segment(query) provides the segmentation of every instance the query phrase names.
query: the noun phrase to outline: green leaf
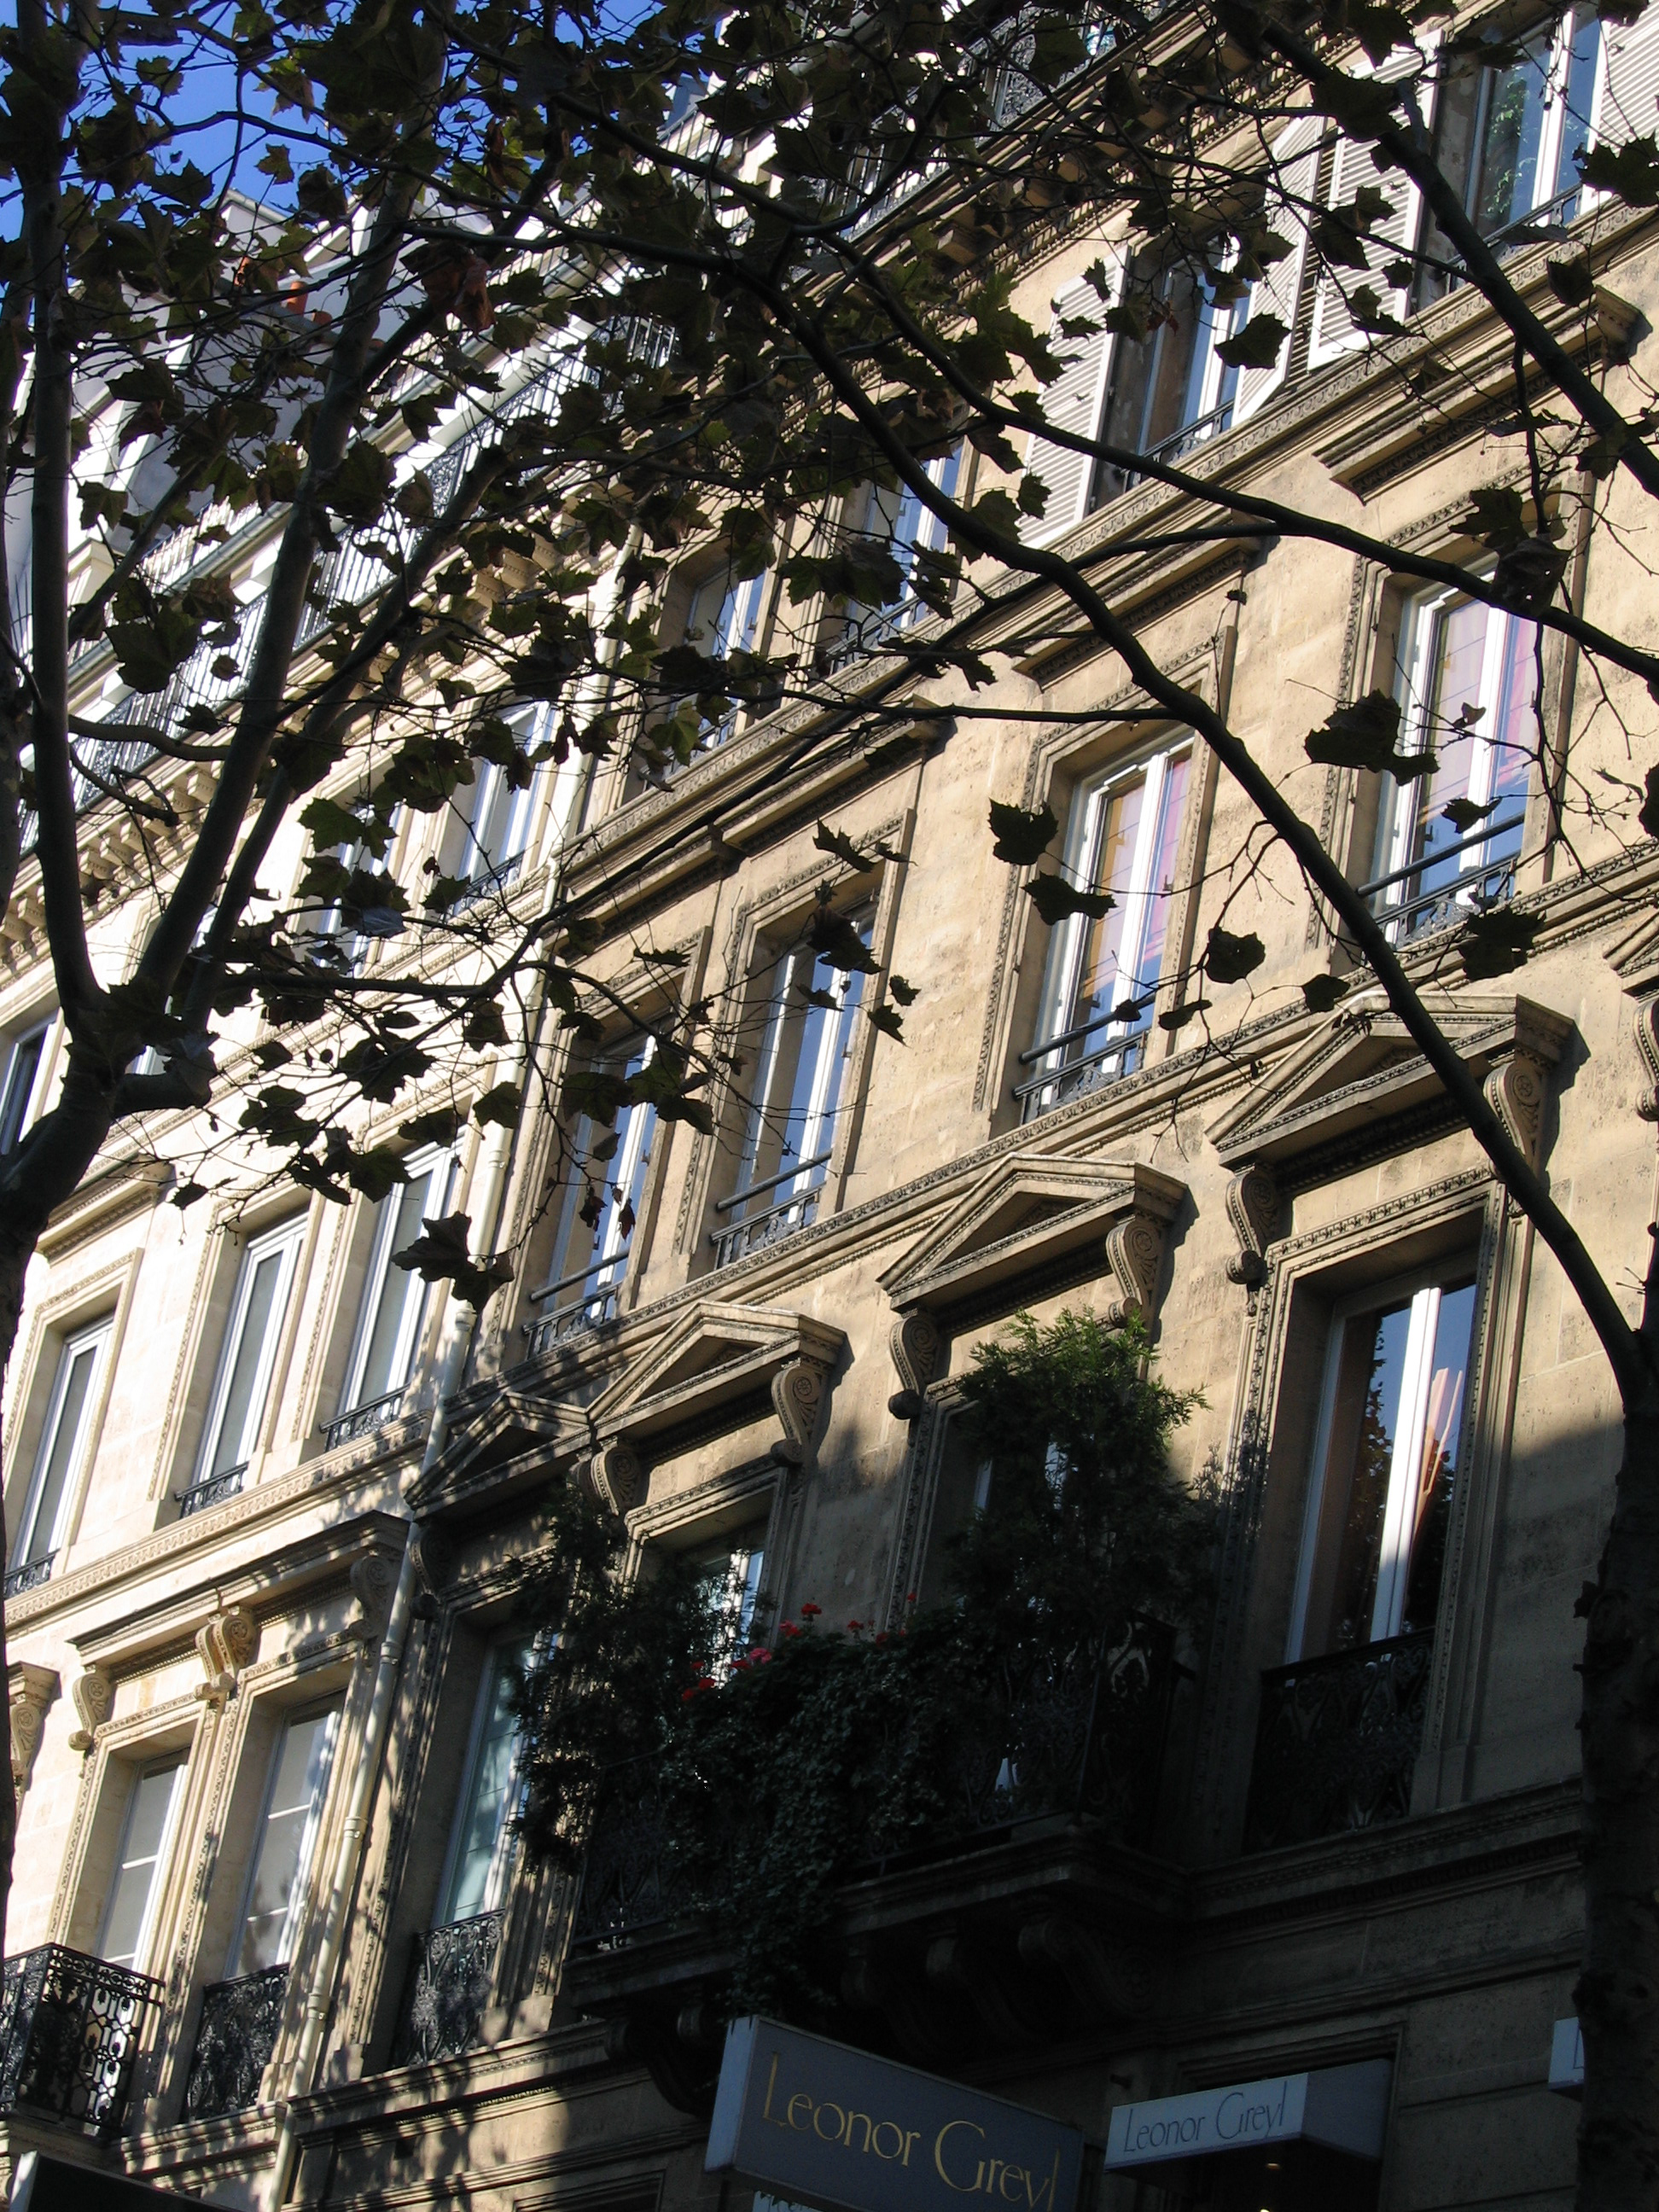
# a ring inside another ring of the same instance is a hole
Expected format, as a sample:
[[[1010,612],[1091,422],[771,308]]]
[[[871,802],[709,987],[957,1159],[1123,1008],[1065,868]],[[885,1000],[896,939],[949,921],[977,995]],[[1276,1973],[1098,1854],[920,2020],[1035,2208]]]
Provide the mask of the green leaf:
[[[446,1148],[453,1146],[461,1126],[461,1116],[453,1109],[442,1107],[410,1118],[399,1123],[399,1133],[413,1146],[434,1145]]]
[[[1471,916],[1455,943],[1465,978],[1471,982],[1504,975],[1525,964],[1542,922],[1542,917],[1520,913],[1508,907]]]
[[[1595,289],[1593,270],[1588,254],[1582,254],[1571,259],[1549,259],[1546,265],[1546,274],[1552,290],[1563,306],[1581,307],[1588,304],[1593,296]]]
[[[1276,364],[1289,329],[1275,316],[1270,313],[1252,317],[1241,332],[1215,346],[1216,355],[1229,365],[1239,368],[1270,369]]]
[[[857,872],[867,872],[873,864],[842,831],[830,829],[823,820],[817,823],[814,842],[815,848],[836,856]]]
[[[1180,1006],[1158,1017],[1158,1025],[1167,1032],[1173,1034],[1211,1009],[1211,1001],[1200,998]]]
[[[1347,994],[1351,987],[1346,979],[1326,974],[1313,975],[1301,986],[1305,1005],[1310,1012],[1322,1015],[1329,1012]]]
[[[907,1007],[915,1003],[920,994],[918,989],[897,971],[890,971],[888,979],[888,988],[890,994],[900,1006]]]
[[[1243,980],[1261,965],[1267,957],[1261,939],[1253,933],[1236,936],[1218,925],[1209,931],[1204,963],[1206,971],[1213,983],[1225,985]]]
[[[1633,207],[1659,206],[1659,146],[1653,133],[1628,140],[1616,147],[1604,143],[1589,149],[1581,164],[1583,179],[1598,189],[1611,191]]]
[[[362,525],[376,520],[382,512],[392,487],[395,465],[391,456],[367,441],[359,441],[348,450],[329,484],[326,501],[331,509],[349,522]]]
[[[815,952],[841,973],[877,973],[878,965],[860,933],[847,917],[822,904],[816,908],[807,931],[807,940]]]
[[[359,817],[352,811],[324,796],[311,800],[300,814],[301,823],[312,833],[317,845],[328,852],[342,845],[356,844],[362,827]]]
[[[901,1042],[904,1042],[902,1018],[895,1007],[884,1004],[866,1009],[867,1017],[872,1025],[883,1033],[891,1036]]]
[[[1442,817],[1451,823],[1461,836],[1468,834],[1474,827],[1493,812],[1501,802],[1496,799],[1480,805],[1463,797],[1457,797],[1449,801],[1441,810]]]
[[[511,1082],[502,1082],[494,1086],[473,1103],[472,1118],[482,1127],[493,1123],[511,1130],[516,1123],[522,1102],[522,1089]]]
[[[1079,891],[1055,873],[1038,873],[1024,887],[1045,922],[1051,927],[1070,915],[1079,914],[1100,920],[1115,907],[1115,901],[1110,893]]]
[[[1514,486],[1481,486],[1471,493],[1471,523],[1474,533],[1492,550],[1501,552],[1516,545],[1525,537],[1524,510],[1522,491]]]
[[[1382,690],[1375,690],[1361,699],[1334,709],[1323,726],[1310,733],[1304,744],[1310,760],[1322,764],[1389,773],[1401,782],[1433,773],[1438,763],[1431,750],[1403,755],[1397,750],[1401,708],[1398,701]]]
[[[460,1212],[438,1218],[422,1218],[423,1235],[392,1257],[394,1267],[416,1273],[428,1283],[452,1281],[456,1295],[479,1310],[498,1288],[512,1279],[513,1263],[506,1255],[495,1255],[475,1266],[469,1256],[470,1215]]]
[[[1021,867],[1035,865],[1045,854],[1060,826],[1054,812],[1047,805],[1036,812],[992,800],[989,809],[990,826],[995,838],[994,856],[1006,864]]]

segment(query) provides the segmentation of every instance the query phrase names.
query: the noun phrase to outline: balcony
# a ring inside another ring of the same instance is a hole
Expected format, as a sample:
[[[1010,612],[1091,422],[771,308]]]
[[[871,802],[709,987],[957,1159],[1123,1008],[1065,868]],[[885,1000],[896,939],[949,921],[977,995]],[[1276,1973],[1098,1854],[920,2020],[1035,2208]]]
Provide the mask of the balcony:
[[[53,1551],[11,1568],[4,1576],[3,1592],[3,1599],[10,1599],[46,1584],[51,1577],[57,1553]]]
[[[1473,915],[1506,902],[1513,896],[1523,813],[1519,811],[1483,826],[1466,837],[1437,847],[1433,852],[1359,886],[1359,893],[1396,943],[1409,941],[1439,928],[1462,923]],[[1515,848],[1481,859],[1483,850],[1512,836]]]
[[[1422,1738],[1433,1642],[1432,1632],[1420,1631],[1264,1673],[1244,1849],[1257,1851],[1377,1826],[1405,1818],[1410,1809],[1413,1775]]]
[[[289,1966],[285,1964],[208,1986],[203,1993],[203,2007],[185,2095],[184,2117],[192,2121],[245,2111],[258,2104],[262,2081],[276,2046],[286,2001]]]
[[[248,1468],[246,1462],[193,1484],[185,1492],[178,1495],[179,1516],[181,1519],[207,1510],[240,1493]]]
[[[529,1354],[532,1358],[563,1342],[604,1326],[616,1318],[629,1255],[625,1250],[612,1254],[535,1293],[536,1302],[559,1301],[552,1311],[544,1313],[526,1327]]]
[[[836,1996],[830,2033],[933,2066],[969,2063],[1041,2035],[1086,2033],[1137,2008],[1136,1969],[1123,1957],[1124,1929],[1151,1936],[1166,1902],[1162,1870],[1145,1855],[1154,1838],[1174,1697],[1184,1675],[1166,1628],[1141,1620],[1101,1658],[1030,1666],[975,1710],[979,1723],[925,1743],[904,1729],[872,1751],[859,1782],[859,1848],[837,1881],[835,1919],[818,1939],[817,1977]],[[614,1771],[590,1837],[575,1911],[566,1988],[580,2008],[611,2020],[618,2047],[649,2067],[663,2094],[684,2111],[706,2110],[720,2057],[718,2026],[733,1965],[732,1919],[719,1893],[725,1871],[754,1852],[746,1806],[726,1808],[728,1829],[688,1851],[655,1761],[642,1759]],[[912,1809],[917,1787],[943,1814],[918,1828]]]
[[[490,1998],[504,1921],[501,1911],[491,1911],[431,1930],[416,1938],[410,1972],[392,2057],[394,2065],[430,2064],[460,2057],[477,2042],[481,2019]]]
[[[125,2117],[134,2068],[151,2008],[159,2006],[162,1985],[150,1978],[52,1943],[5,1960],[0,1990],[0,2111],[38,2114],[106,2140],[119,2133]]]
[[[761,1182],[749,1185],[715,1203],[715,1212],[722,1214],[745,1207],[753,1198],[810,1176],[809,1188],[795,1191],[758,1213],[744,1212],[740,1218],[725,1224],[709,1232],[717,1270],[775,1242],[816,1220],[824,1176],[832,1154],[827,1152],[796,1164]]]
[[[1121,1024],[1108,1016],[1042,1041],[1018,1054],[1020,1067],[1036,1067],[1038,1072],[1015,1085],[1012,1095],[1019,1106],[1021,1122],[1028,1122],[1074,1099],[1135,1073],[1144,1063],[1148,1032],[1144,1027],[1123,1036]],[[1115,1026],[1121,1033],[1082,1052],[1071,1049]]]
[[[325,1448],[330,1450],[378,1432],[398,1418],[404,1394],[403,1387],[343,1413],[326,1425]]]

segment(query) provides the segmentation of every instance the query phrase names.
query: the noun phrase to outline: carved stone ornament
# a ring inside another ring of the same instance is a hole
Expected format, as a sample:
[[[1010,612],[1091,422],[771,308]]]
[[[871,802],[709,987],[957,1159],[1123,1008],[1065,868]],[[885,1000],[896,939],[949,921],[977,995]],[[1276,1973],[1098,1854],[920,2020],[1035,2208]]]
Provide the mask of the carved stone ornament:
[[[803,1468],[811,1460],[827,1377],[827,1369],[818,1362],[801,1358],[787,1364],[773,1376],[770,1388],[773,1406],[786,1434],[771,1446],[771,1457],[787,1466]]]
[[[416,1574],[426,1592],[435,1600],[453,1574],[455,1561],[454,1550],[435,1523],[428,1522],[419,1523],[411,1542]]]
[[[941,1340],[939,1327],[926,1312],[915,1310],[900,1316],[890,1332],[890,1351],[902,1388],[889,1398],[889,1411],[896,1419],[908,1421],[916,1419],[923,1410],[925,1389],[935,1372]]]
[[[86,1669],[71,1686],[71,1695],[82,1724],[69,1738],[70,1748],[85,1753],[93,1748],[96,1729],[111,1717],[114,1696],[114,1682],[95,1665]]]
[[[349,1581],[359,1609],[349,1624],[347,1631],[370,1644],[380,1637],[388,1613],[396,1577],[388,1559],[377,1552],[366,1552],[354,1560],[349,1571]]]
[[[1239,1253],[1227,1266],[1228,1279],[1254,1290],[1266,1279],[1267,1268],[1264,1252],[1277,1224],[1280,1202],[1278,1187],[1269,1170],[1254,1162],[1230,1178],[1225,1200],[1229,1219],[1239,1241]]]
[[[219,1705],[234,1692],[240,1671],[252,1661],[258,1645],[258,1625],[254,1617],[246,1607],[232,1607],[222,1609],[198,1632],[194,1640],[204,1678],[195,1688],[196,1698]]]
[[[1638,1096],[1635,1109],[1639,1118],[1652,1122],[1659,1122],[1659,996],[1638,1006],[1634,1018],[1634,1032],[1637,1044],[1649,1081]]]
[[[627,1513],[638,1500],[643,1487],[644,1471],[641,1458],[628,1443],[617,1437],[602,1443],[588,1462],[588,1480],[594,1494],[618,1517]]]
[[[1164,1254],[1167,1223],[1151,1212],[1137,1209],[1109,1231],[1105,1240],[1105,1256],[1121,1294],[1108,1303],[1103,1316],[1108,1328],[1119,1328],[1133,1318],[1151,1316]]]
[[[60,1680],[57,1671],[25,1662],[13,1662],[9,1671],[12,1779],[15,1790],[20,1795],[28,1788],[42,1734],[46,1711],[60,1693]]]
[[[1534,1168],[1538,1165],[1544,1106],[1547,1094],[1547,1071],[1544,1063],[1534,1054],[1517,1050],[1507,1062],[1490,1072],[1482,1088],[1486,1100],[1512,1140]]]

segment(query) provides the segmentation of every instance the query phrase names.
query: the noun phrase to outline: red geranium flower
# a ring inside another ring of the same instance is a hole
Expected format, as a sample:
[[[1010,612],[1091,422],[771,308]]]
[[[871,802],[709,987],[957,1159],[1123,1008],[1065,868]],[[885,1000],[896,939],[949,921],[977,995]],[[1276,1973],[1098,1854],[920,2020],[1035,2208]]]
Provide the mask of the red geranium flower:
[[[804,1619],[809,1620],[819,1616],[822,1611],[821,1607],[811,1601],[805,1601],[799,1608]]]
[[[866,1625],[858,1620],[850,1620],[847,1625],[849,1631],[854,1633],[860,1632]]]
[[[787,1620],[781,1625],[780,1634],[797,1638],[803,1632],[792,1621]]]

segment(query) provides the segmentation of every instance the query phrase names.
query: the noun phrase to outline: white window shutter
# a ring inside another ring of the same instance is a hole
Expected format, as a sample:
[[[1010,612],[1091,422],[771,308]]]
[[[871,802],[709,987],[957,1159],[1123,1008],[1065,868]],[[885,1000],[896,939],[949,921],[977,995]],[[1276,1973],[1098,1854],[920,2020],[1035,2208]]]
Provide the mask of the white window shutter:
[[[1274,234],[1291,242],[1292,251],[1270,266],[1265,277],[1251,287],[1250,319],[1271,313],[1285,325],[1286,334],[1274,362],[1263,368],[1248,368],[1240,372],[1233,416],[1234,424],[1245,422],[1279,390],[1285,377],[1306,255],[1309,216],[1316,185],[1320,143],[1325,126],[1322,118],[1308,118],[1295,121],[1282,137],[1273,154],[1275,176],[1268,190],[1265,213]]]
[[[1110,338],[1103,324],[1104,306],[1092,285],[1081,279],[1062,288],[1054,296],[1050,337],[1067,365],[1043,393],[1044,418],[1054,426],[1083,436],[1095,435],[1100,421]],[[1028,450],[1027,470],[1044,482],[1049,494],[1044,517],[1022,516],[1022,536],[1026,543],[1042,544],[1066,532],[1085,514],[1094,471],[1091,456],[1059,446],[1033,432]],[[1057,336],[1062,321],[1090,317],[1100,326],[1086,337],[1065,340]]]
[[[1381,272],[1391,262],[1411,258],[1417,243],[1422,216],[1421,196],[1416,185],[1401,172],[1377,170],[1370,144],[1357,143],[1344,136],[1338,138],[1328,204],[1334,208],[1351,204],[1358,187],[1370,183],[1380,186],[1390,209],[1365,242],[1366,270],[1343,268],[1322,273],[1315,302],[1309,365],[1314,368],[1369,343],[1368,334],[1356,328],[1348,306],[1355,289],[1368,285],[1378,294],[1384,313],[1403,321],[1410,306],[1408,289],[1387,283]],[[1392,55],[1377,73],[1385,78],[1403,74],[1418,64],[1415,53]],[[1419,96],[1425,123],[1432,120],[1431,80],[1420,88]],[[1366,74],[1362,60],[1354,65],[1354,74]]]
[[[1633,25],[1603,25],[1604,64],[1594,135],[1596,141],[1617,144],[1635,137],[1651,136],[1659,125],[1659,5],[1650,5]]]

